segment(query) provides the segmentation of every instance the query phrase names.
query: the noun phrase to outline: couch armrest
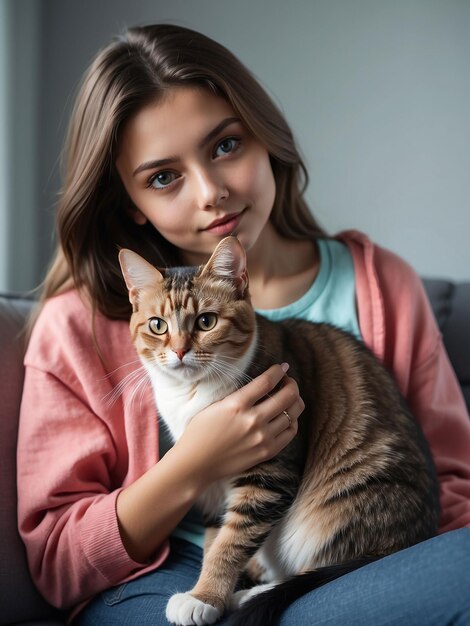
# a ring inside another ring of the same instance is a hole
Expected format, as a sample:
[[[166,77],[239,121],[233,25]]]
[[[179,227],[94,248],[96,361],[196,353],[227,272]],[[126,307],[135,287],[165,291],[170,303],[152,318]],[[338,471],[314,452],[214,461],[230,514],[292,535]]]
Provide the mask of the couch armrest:
[[[17,531],[16,455],[18,420],[24,375],[23,358],[25,342],[24,326],[34,302],[24,298],[0,295],[0,482],[0,626],[31,620],[52,619],[60,619],[60,614],[44,601],[33,584],[29,574],[24,546]]]

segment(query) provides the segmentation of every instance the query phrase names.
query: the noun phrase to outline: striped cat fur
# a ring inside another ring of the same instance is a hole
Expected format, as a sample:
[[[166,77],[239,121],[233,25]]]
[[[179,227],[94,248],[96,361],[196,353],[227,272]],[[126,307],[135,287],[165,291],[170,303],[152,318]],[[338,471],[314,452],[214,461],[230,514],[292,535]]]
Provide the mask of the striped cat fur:
[[[297,381],[305,406],[297,435],[275,458],[260,464],[235,477],[213,484],[198,501],[207,527],[203,567],[195,588],[170,598],[166,614],[169,622],[180,625],[213,624],[227,611],[235,610],[229,623],[256,626],[274,625],[285,605],[306,592],[367,563],[436,535],[439,515],[438,487],[431,455],[421,431],[403,401],[389,372],[360,341],[336,327],[293,319],[274,323],[255,313],[249,295],[245,254],[236,237],[222,239],[206,266],[158,270],[129,249],[120,251],[120,261],[133,309],[130,325],[133,342],[152,382],[159,414],[177,441],[189,420],[206,406],[221,399],[275,363],[289,362],[289,374]],[[235,591],[244,571],[253,582],[250,588]]]

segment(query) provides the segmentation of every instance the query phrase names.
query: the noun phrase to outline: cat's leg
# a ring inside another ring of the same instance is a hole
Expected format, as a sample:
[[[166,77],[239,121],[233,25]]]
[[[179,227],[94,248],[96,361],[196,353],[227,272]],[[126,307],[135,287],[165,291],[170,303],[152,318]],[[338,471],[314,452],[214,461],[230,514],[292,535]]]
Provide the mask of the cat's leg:
[[[221,528],[213,526],[209,526],[205,528],[204,541],[204,545],[203,550],[204,554],[207,554],[220,529]]]
[[[258,552],[251,558],[246,568],[247,573],[251,578],[253,585],[240,590],[233,594],[230,601],[230,609],[235,610],[250,599],[255,596],[271,589],[285,579],[287,575],[284,565],[279,559],[279,543],[285,519],[285,517],[273,530]]]
[[[219,619],[230,604],[231,597],[240,574],[250,559],[254,555],[289,508],[295,496],[299,479],[298,474],[285,468],[274,462],[269,462],[269,469],[259,466],[236,480],[230,494],[228,506],[223,525],[204,558],[201,574],[195,587],[187,593],[174,595],[168,603],[166,615],[170,622],[180,625],[210,624]]]
[[[249,561],[245,569],[247,575],[250,580],[255,584],[260,582],[263,578],[265,571],[256,556],[253,556]]]
[[[177,594],[171,598],[167,606],[166,615],[168,620],[175,624],[187,626],[192,625],[212,624],[220,618],[226,609],[231,603],[231,597],[240,573],[243,569],[251,555],[253,541],[257,539],[262,543],[270,526],[264,524],[251,532],[249,538],[246,534],[242,534],[230,518],[229,513],[227,522],[223,525],[204,558],[200,577],[195,587],[187,593]]]

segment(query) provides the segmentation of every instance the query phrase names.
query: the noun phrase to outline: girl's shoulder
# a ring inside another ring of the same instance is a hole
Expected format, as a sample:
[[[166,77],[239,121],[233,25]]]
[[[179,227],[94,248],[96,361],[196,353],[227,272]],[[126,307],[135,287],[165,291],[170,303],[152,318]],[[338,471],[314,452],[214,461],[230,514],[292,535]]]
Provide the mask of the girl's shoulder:
[[[48,298],[43,304],[36,323],[48,325],[50,322],[52,326],[61,321],[68,320],[85,320],[91,313],[91,308],[81,295],[77,289],[69,289],[65,291]]]
[[[411,311],[423,307],[427,315],[430,311],[427,296],[420,276],[408,262],[397,254],[371,241],[369,237],[360,231],[351,230],[340,233],[336,238],[346,244],[351,254],[353,260],[358,300],[369,305],[378,319],[380,309],[383,315],[391,315],[394,311],[403,313],[404,309]]]
[[[412,359],[415,364],[425,361],[437,348],[440,335],[434,316],[421,279],[415,270],[405,260],[395,253],[374,243],[363,233],[356,231],[346,231],[338,235],[338,239],[347,245],[352,255],[355,273],[357,303],[361,330],[365,341],[378,357],[386,362],[401,361],[406,357]]]
[[[46,341],[52,339],[70,342],[82,341],[89,333],[93,325],[101,326],[105,320],[98,312],[93,323],[93,312],[90,305],[77,289],[70,289],[47,299],[42,305],[33,327],[30,343],[42,338]]]
[[[414,287],[417,283],[421,282],[419,276],[411,265],[396,253],[375,243],[365,234],[356,230],[348,230],[338,234],[335,238],[348,246],[354,262],[355,270],[359,277],[371,282],[375,279],[380,282],[382,287],[392,290],[399,289],[405,286]]]
[[[101,360],[103,349],[112,362],[120,358],[120,352],[129,347],[129,327],[126,321],[108,319],[99,312],[93,312],[91,306],[75,288],[46,299],[37,317],[32,330],[25,358],[25,364],[54,372],[71,365],[75,368],[81,364],[87,368],[102,367]]]

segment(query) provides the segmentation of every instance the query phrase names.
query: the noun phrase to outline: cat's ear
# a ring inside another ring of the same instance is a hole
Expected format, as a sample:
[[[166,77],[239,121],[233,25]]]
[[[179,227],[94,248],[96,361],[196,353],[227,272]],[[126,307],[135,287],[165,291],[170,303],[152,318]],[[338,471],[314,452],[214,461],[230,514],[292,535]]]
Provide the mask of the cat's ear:
[[[243,296],[248,286],[248,277],[246,263],[246,256],[245,251],[238,239],[233,236],[225,238],[219,243],[200,275],[208,274],[231,280],[235,282],[239,291],[241,296]]]
[[[161,272],[136,253],[127,249],[121,249],[119,253],[119,260],[121,268],[129,293],[130,302],[134,305],[140,290],[161,283],[164,279]]]

